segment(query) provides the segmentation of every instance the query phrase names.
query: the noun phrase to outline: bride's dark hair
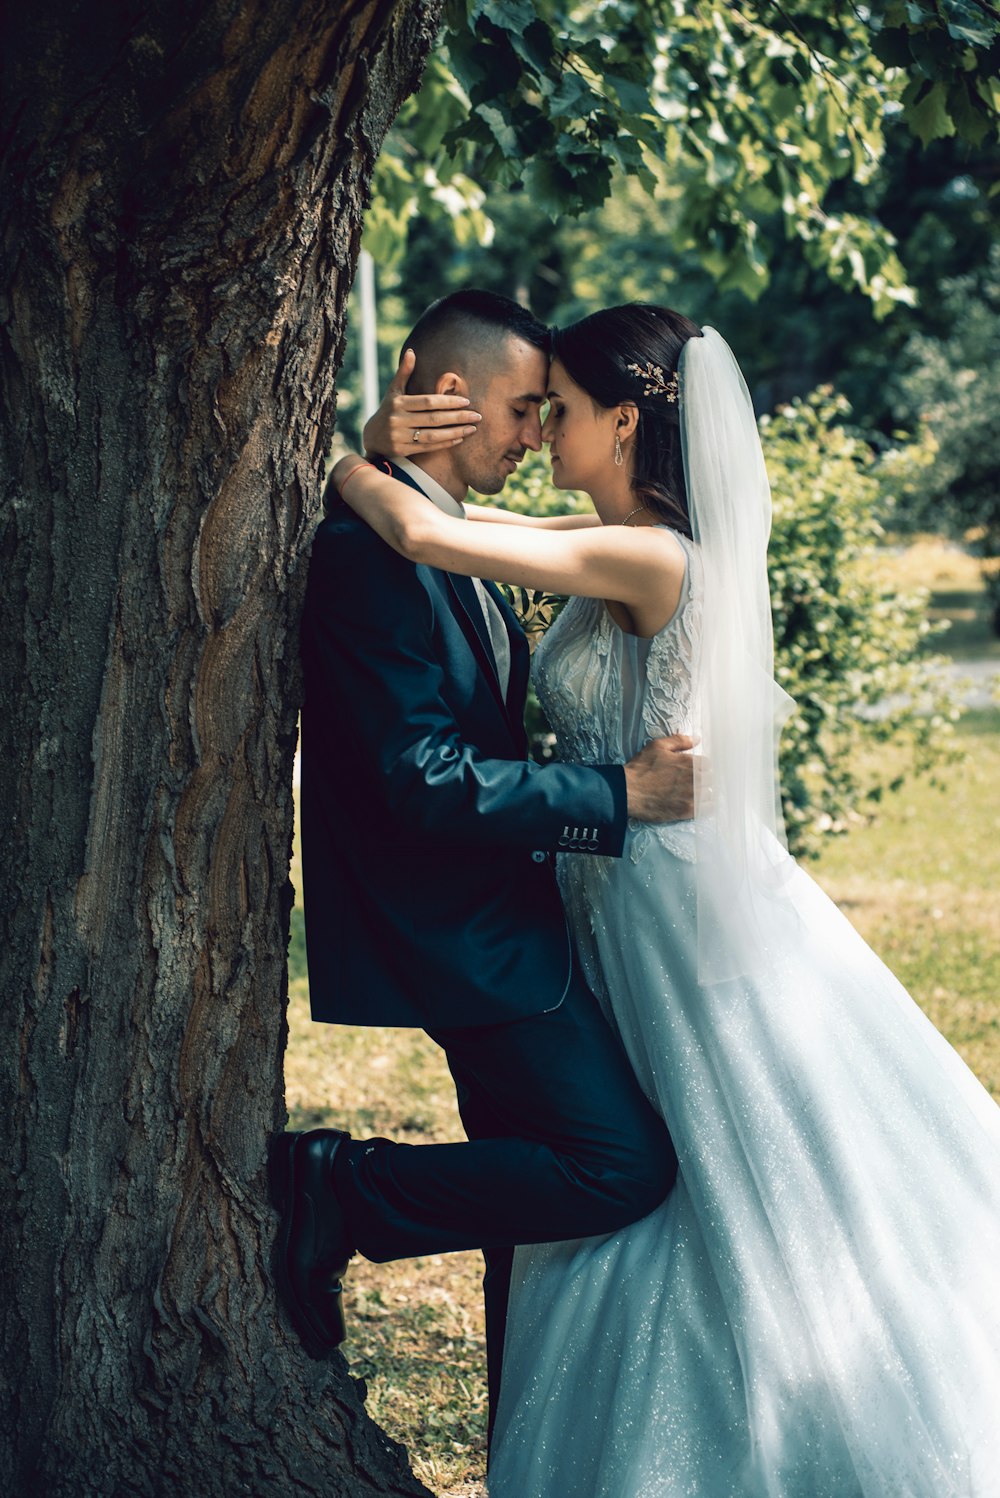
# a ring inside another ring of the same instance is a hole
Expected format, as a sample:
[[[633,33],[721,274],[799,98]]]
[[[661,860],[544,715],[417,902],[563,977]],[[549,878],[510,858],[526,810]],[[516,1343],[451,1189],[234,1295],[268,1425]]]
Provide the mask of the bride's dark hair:
[[[633,402],[640,412],[633,447],[631,485],[637,501],[644,503],[672,527],[690,538],[691,530],[683,471],[678,403],[669,401],[660,389],[647,395],[648,380],[628,367],[660,369],[664,383],[676,374],[681,351],[688,338],[703,336],[700,326],[672,309],[645,303],[629,303],[600,311],[553,333],[552,356],[559,359],[572,379],[602,408],[607,409],[624,402]]]

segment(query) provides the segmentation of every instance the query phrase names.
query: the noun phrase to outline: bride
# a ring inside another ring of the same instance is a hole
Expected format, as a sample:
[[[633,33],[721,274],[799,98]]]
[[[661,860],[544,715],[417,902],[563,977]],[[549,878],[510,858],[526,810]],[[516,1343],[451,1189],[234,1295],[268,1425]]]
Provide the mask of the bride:
[[[1000,1495],[1000,1110],[890,973],[782,845],[775,743],[789,701],[774,683],[766,559],[771,502],[751,401],[736,362],[720,334],[660,307],[612,307],[555,334],[545,427],[555,485],[589,493],[598,515],[593,526],[545,529],[487,510],[471,526],[441,513],[406,486],[350,454],[335,471],[349,503],[395,548],[419,563],[574,595],[535,651],[533,678],[565,760],[622,763],[655,735],[700,734],[710,774],[692,823],[631,827],[622,859],[561,856],[560,883],[580,960],[648,1095],[667,1121],[681,1161],[678,1184],[661,1209],[611,1237],[517,1249],[488,1489],[495,1498],[988,1498]]]

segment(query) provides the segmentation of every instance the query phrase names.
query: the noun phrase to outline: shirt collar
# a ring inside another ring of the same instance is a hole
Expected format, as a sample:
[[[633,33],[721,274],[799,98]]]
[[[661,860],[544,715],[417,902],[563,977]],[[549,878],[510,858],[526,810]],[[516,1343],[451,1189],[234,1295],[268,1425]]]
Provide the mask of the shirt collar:
[[[414,480],[429,499],[443,512],[456,518],[466,518],[464,507],[435,479],[418,466],[406,459],[392,459],[396,466],[404,471]]]

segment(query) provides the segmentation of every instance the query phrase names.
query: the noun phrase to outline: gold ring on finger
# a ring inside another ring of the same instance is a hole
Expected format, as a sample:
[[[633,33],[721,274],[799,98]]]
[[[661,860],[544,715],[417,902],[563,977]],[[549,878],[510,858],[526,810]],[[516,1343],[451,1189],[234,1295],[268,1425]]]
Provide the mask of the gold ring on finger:
[[[412,439],[414,443],[419,443],[421,439],[421,429],[413,429],[412,435]]]

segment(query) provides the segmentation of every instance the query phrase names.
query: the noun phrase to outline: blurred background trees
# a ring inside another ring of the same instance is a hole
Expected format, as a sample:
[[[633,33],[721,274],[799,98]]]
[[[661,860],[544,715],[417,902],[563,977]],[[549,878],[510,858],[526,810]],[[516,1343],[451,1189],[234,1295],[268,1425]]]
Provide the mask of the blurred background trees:
[[[577,216],[557,215],[523,186],[483,188],[472,213],[456,202],[454,213],[412,211],[393,237],[375,203],[364,240],[377,264],[380,298],[380,356],[384,379],[395,367],[400,341],[426,303],[463,284],[475,284],[522,297],[546,321],[567,322],[597,307],[632,298],[667,302],[723,329],[747,368],[759,409],[766,410],[828,382],[846,395],[860,424],[888,435],[905,421],[913,429],[932,402],[922,400],[916,387],[904,391],[899,378],[916,357],[915,337],[941,344],[951,339],[960,302],[992,304],[995,325],[998,272],[990,252],[1000,241],[1000,143],[975,146],[953,137],[922,149],[900,118],[885,129],[885,147],[877,175],[864,183],[848,177],[829,189],[827,207],[858,217],[862,208],[890,228],[904,283],[889,307],[882,306],[857,282],[847,286],[831,279],[828,263],[815,263],[805,242],[782,236],[774,219],[760,221],[771,242],[764,276],[752,278],[691,242],[684,226],[683,188],[663,161],[651,163],[652,193],[639,179],[616,175],[608,201]],[[339,424],[353,441],[357,417],[355,318],[341,381]]]
[[[395,271],[407,325],[430,297],[470,279],[525,293],[539,315],[562,320],[626,295],[682,300],[694,312],[711,310],[731,328],[766,329],[754,378],[777,382],[765,395],[784,400],[845,369],[869,399],[881,386],[881,370],[864,382],[861,348],[876,344],[876,366],[928,320],[939,335],[933,304],[939,280],[980,267],[996,234],[995,192],[1000,183],[1000,12],[983,0],[896,0],[864,14],[846,0],[681,5],[672,0],[564,3],[560,0],[447,0],[442,31],[419,92],[405,104],[378,160],[364,238],[382,273]]]
[[[903,347],[900,368],[890,387],[899,418],[908,425],[925,424],[935,446],[935,461],[927,467],[920,484],[896,511],[898,522],[967,539],[984,561],[984,573],[994,633],[1000,636],[1000,426],[996,417],[1000,407],[1000,243],[992,242],[987,255],[960,274],[943,277],[936,299],[940,332],[918,326]]]

